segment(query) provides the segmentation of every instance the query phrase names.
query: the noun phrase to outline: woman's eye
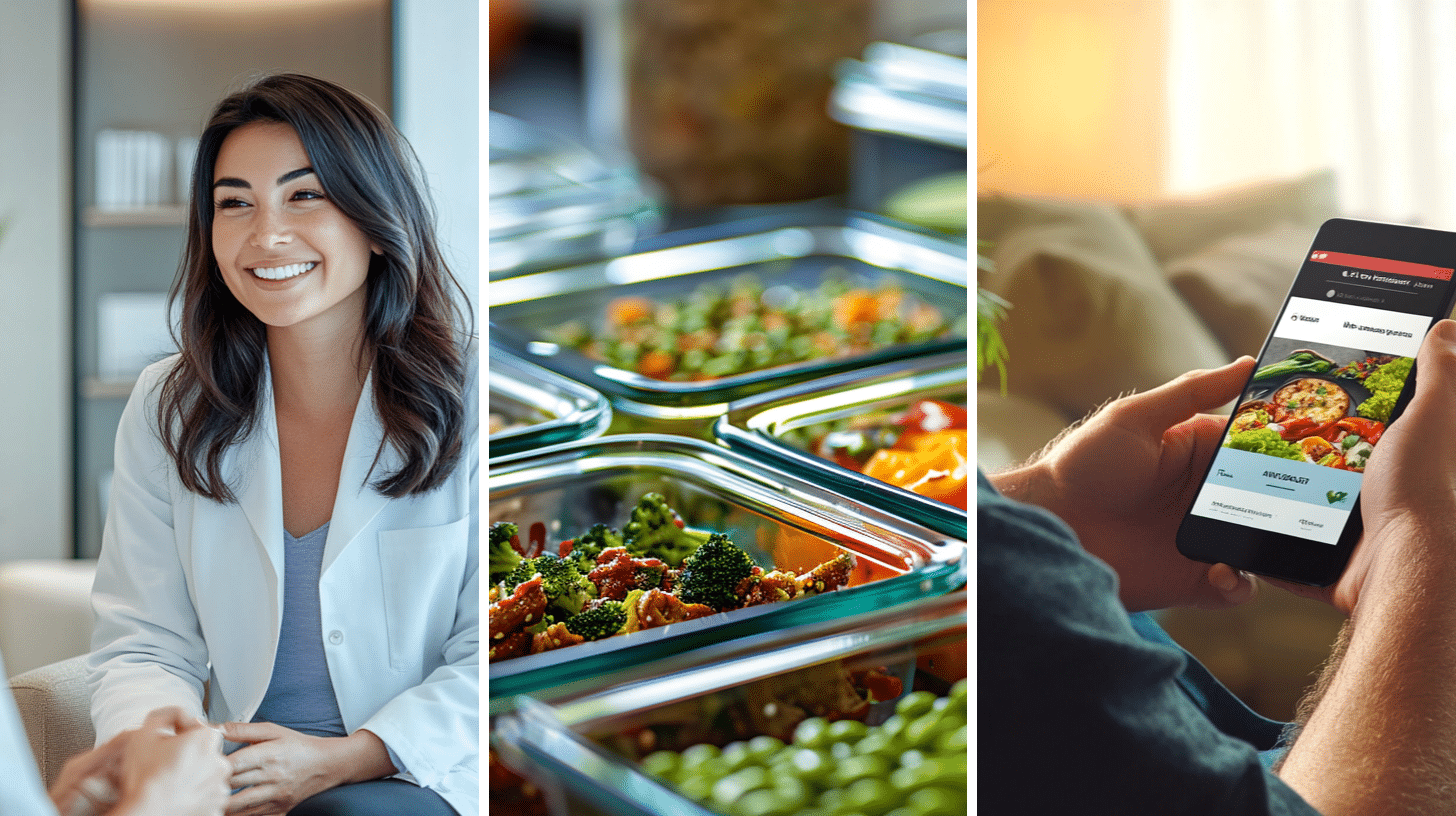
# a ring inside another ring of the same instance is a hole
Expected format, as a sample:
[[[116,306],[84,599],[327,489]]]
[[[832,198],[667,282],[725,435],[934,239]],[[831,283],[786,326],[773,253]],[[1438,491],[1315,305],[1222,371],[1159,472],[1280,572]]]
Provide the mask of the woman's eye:
[[[325,197],[321,192],[308,189],[304,189],[295,192],[292,196],[293,200],[320,200]]]
[[[230,209],[247,206],[246,202],[237,198],[222,198],[215,201],[215,208],[221,210],[226,209]]]

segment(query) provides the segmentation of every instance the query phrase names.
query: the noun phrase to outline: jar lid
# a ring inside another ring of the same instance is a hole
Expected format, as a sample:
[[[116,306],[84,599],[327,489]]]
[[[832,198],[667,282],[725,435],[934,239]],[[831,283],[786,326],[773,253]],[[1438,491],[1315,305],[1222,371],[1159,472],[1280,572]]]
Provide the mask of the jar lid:
[[[966,57],[892,42],[877,42],[867,46],[862,60],[844,60],[837,68],[836,85],[830,101],[831,115],[838,121],[858,129],[895,134],[964,150],[968,140],[968,65]]]

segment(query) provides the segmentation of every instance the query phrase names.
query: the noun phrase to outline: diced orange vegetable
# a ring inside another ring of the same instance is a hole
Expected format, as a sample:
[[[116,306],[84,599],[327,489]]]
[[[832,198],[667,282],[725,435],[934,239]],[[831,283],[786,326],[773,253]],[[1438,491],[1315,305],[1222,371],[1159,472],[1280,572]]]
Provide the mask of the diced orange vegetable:
[[[609,303],[606,310],[607,321],[614,327],[623,327],[642,321],[651,320],[655,313],[655,305],[650,299],[639,297],[618,297]]]
[[[665,379],[671,375],[675,367],[674,357],[660,350],[652,350],[643,354],[638,363],[637,371],[644,376],[656,379]]]
[[[968,509],[968,471],[966,453],[968,439],[966,430],[957,430],[915,435],[911,440],[901,440],[915,446],[910,450],[893,448],[877,450],[865,465],[863,472],[871,477],[944,503],[964,509]]]
[[[845,293],[835,298],[833,305],[833,318],[835,325],[843,329],[848,329],[857,324],[875,321],[877,314],[877,301],[874,295],[863,289],[857,289]]]
[[[874,296],[876,307],[875,320],[891,319],[897,316],[905,295],[901,289],[892,286],[880,289]]]
[[[871,477],[896,486],[904,487],[915,482],[926,473],[922,458],[912,451],[885,448],[876,451],[865,464],[862,472]]]
[[[934,432],[907,433],[902,436],[898,443],[898,447],[905,448],[916,451],[930,451],[936,448],[948,445],[961,453],[962,457],[966,455],[968,448],[968,429],[948,429]]]

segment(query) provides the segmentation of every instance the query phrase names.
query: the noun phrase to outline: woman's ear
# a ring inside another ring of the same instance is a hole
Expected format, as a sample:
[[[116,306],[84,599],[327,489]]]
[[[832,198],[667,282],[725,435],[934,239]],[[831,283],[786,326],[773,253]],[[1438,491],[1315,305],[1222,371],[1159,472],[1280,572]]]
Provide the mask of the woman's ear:
[[[382,251],[379,246],[373,243],[370,243],[369,246],[371,253],[377,255],[383,255]]]

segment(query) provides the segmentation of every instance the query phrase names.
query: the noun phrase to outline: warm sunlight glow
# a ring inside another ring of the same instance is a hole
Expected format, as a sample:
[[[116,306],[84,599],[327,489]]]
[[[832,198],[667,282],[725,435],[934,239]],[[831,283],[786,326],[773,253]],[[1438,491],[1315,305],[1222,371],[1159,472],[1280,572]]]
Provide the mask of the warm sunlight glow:
[[[1165,108],[1162,84],[1164,17],[1159,4],[1088,4],[1074,0],[1053,0],[1032,4],[1007,0],[983,0],[977,4],[978,190],[1131,200],[1160,192]]]

